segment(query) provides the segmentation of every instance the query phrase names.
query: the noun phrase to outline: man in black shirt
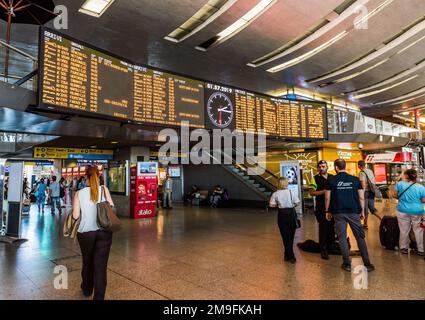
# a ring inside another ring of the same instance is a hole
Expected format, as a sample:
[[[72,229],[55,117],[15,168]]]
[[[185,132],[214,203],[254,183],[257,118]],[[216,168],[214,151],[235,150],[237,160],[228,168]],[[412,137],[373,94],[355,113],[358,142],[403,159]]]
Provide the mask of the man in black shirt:
[[[328,166],[326,161],[322,160],[319,161],[317,166],[318,170],[318,174],[314,176],[311,182],[309,192],[310,196],[315,196],[316,200],[315,207],[315,215],[317,220],[319,224],[319,242],[321,253],[322,259],[327,260],[329,259],[328,251],[332,246],[335,242],[334,219],[331,219],[329,222],[326,218],[325,199],[325,191],[328,184],[328,179],[334,176],[328,173]]]
[[[342,159],[336,159],[334,164],[337,175],[330,179],[325,194],[326,218],[330,221],[333,217],[335,221],[335,229],[339,239],[340,248],[343,258],[342,268],[347,271],[351,271],[351,263],[349,255],[349,250],[347,238],[347,225],[348,223],[355,237],[365,266],[369,272],[376,268],[370,262],[365,239],[365,233],[361,224],[361,219],[364,219],[364,191],[358,178],[350,175],[346,171],[346,162]]]

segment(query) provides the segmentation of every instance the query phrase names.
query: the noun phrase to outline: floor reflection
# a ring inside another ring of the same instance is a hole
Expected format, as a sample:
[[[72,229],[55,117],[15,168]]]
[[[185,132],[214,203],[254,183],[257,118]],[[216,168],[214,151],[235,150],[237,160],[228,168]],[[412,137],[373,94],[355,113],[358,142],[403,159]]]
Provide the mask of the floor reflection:
[[[379,243],[378,231],[379,221],[372,217],[367,235],[367,241],[371,258],[377,269],[368,276],[368,290],[358,290],[353,287],[354,275],[340,270],[341,258],[333,255],[329,261],[322,261],[319,255],[296,251],[298,261],[295,266],[283,263],[281,242],[276,223],[276,213],[253,210],[235,210],[177,206],[172,211],[160,211],[158,217],[142,220],[123,219],[123,230],[115,234],[109,262],[107,299],[393,299],[425,299],[423,287],[425,280],[425,261],[416,255],[402,256],[396,252],[382,249]],[[41,215],[35,206],[31,209],[30,216],[22,219],[22,237],[29,240],[16,246],[0,243],[0,272],[4,273],[0,278],[0,299],[83,299],[79,290],[81,262],[79,246],[71,240],[62,236],[62,226],[65,215],[52,215],[48,208]],[[317,225],[313,216],[306,216],[301,230],[297,231],[296,240],[318,239]],[[65,265],[69,272],[69,290],[55,290],[53,286],[55,265]],[[394,204],[379,204],[385,214],[394,212]],[[356,249],[355,242],[351,235],[353,248]]]

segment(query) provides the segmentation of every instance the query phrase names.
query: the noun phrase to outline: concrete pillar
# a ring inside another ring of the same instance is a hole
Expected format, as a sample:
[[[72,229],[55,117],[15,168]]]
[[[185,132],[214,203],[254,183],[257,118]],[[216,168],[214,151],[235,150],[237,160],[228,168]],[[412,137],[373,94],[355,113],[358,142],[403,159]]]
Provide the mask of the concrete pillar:
[[[420,116],[421,116],[419,108],[414,110],[415,127],[415,128],[419,130],[418,139],[418,140],[422,140],[422,133],[420,125]]]

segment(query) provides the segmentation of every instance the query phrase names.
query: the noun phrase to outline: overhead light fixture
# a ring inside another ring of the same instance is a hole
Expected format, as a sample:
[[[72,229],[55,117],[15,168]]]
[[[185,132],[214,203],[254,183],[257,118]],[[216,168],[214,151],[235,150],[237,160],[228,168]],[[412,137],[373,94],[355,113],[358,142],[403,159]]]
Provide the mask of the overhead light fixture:
[[[269,69],[267,71],[272,73],[276,72],[281,71],[288,68],[300,63],[310,58],[320,52],[324,50],[333,44],[337,42],[343,38],[347,35],[353,30],[366,21],[371,18],[388,5],[395,0],[386,0],[377,7],[362,18],[355,22],[354,25],[339,34],[321,45],[298,57]]]
[[[421,88],[416,90],[398,97],[383,101],[379,102],[373,103],[373,105],[379,105],[391,103],[393,104],[390,105],[399,104],[410,101],[416,99],[425,95],[425,87],[423,87]],[[402,100],[403,101],[398,101],[398,100]],[[394,102],[396,103],[392,103],[393,102]]]
[[[357,105],[350,103],[342,99],[336,97],[332,97],[315,93],[308,90],[308,89],[296,87],[290,89],[292,93],[303,99],[324,102],[330,105],[340,107],[344,109],[348,109],[358,111],[361,109]],[[281,90],[270,91],[266,93],[277,98],[280,98],[289,94],[287,89]]]
[[[385,86],[394,82],[400,83],[399,82],[400,80],[417,72],[423,68],[425,67],[425,59],[420,62],[416,63],[415,66],[390,77],[384,80],[367,87],[360,89],[347,92],[346,92],[342,95],[354,94],[358,94],[366,92]],[[417,73],[418,77],[423,71],[419,73]]]
[[[91,16],[98,17],[102,16],[106,10],[110,7],[115,0],[86,0],[83,4],[79,10],[79,12],[86,14]]]
[[[231,7],[237,0],[210,0],[191,17],[187,20],[181,25],[163,38],[169,41],[178,43],[188,38],[203,29]]]
[[[425,104],[419,104],[421,105],[410,106],[412,107],[404,106],[400,109],[393,111],[396,113],[398,113],[410,111],[410,112],[416,110],[416,109],[421,110],[425,109]]]
[[[348,34],[347,31],[343,31],[343,32],[319,46],[312,50],[298,57],[286,62],[273,67],[267,70],[267,72],[274,73],[281,71],[297,64],[306,60],[327,48],[344,37]]]
[[[338,76],[362,66],[389,52],[398,46],[402,44],[424,30],[425,30],[425,17],[422,17],[419,21],[414,23],[408,30],[404,32],[399,36],[392,40],[387,43],[384,42],[384,45],[379,49],[374,51],[370,54],[354,62],[318,77],[306,81],[309,83],[314,83],[324,81],[331,78]],[[404,51],[402,50],[397,53]]]
[[[273,5],[278,1],[276,0],[262,0],[243,16],[231,25],[216,35],[195,48],[201,51],[205,51],[229,39],[244,29],[248,26],[255,20],[259,17]]]
[[[114,141],[109,142],[112,144],[118,144],[120,142]]]
[[[379,90],[377,90],[370,92],[353,96],[354,99],[359,99],[370,96],[378,94],[389,90],[393,88],[401,85],[405,83],[418,77],[420,75],[415,75],[402,81],[394,84],[390,86],[385,87]]]
[[[379,66],[388,61],[395,56],[400,54],[412,47],[424,39],[425,39],[425,35],[419,39],[408,45],[394,54],[383,60],[363,70],[338,79],[328,83],[318,85],[320,86],[318,87],[323,87],[334,84],[340,83],[354,78],[371,70]]]
[[[369,71],[381,65],[389,60],[389,58],[381,61],[361,71],[351,74],[339,79],[332,81],[332,82],[320,84],[319,87],[324,87],[335,84],[339,83],[352,79]]]
[[[89,147],[91,148],[97,148],[97,146],[96,145],[92,145],[92,146]]]
[[[354,0],[349,2],[343,6],[343,10],[339,7],[334,10],[322,21],[314,27],[309,30],[303,35],[284,45],[270,53],[263,56],[247,64],[248,66],[257,67],[271,62],[278,59],[286,56],[308,45],[333,29],[338,25],[354,14],[358,13],[358,9],[366,5],[370,0]],[[336,13],[338,17],[331,19]]]

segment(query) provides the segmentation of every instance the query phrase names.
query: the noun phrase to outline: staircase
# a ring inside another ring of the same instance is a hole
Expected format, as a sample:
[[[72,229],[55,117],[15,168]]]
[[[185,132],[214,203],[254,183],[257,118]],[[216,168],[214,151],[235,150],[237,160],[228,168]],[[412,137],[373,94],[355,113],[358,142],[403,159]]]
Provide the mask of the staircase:
[[[279,177],[270,172],[267,169],[260,167],[260,169],[265,172],[261,175],[252,175],[248,174],[248,169],[254,167],[246,161],[245,163],[236,163],[233,157],[231,160],[232,164],[221,164],[221,167],[238,179],[242,183],[249,188],[258,195],[264,200],[264,205],[267,207],[268,202],[272,193],[276,191]],[[234,155],[238,152],[233,149]],[[211,154],[210,154],[211,158],[215,157]]]
[[[248,174],[246,169],[239,165],[232,164],[230,165],[222,165],[222,167],[235,176],[243,183],[255,192],[262,198],[266,201],[268,201],[271,195],[277,189],[260,176],[253,176]]]

